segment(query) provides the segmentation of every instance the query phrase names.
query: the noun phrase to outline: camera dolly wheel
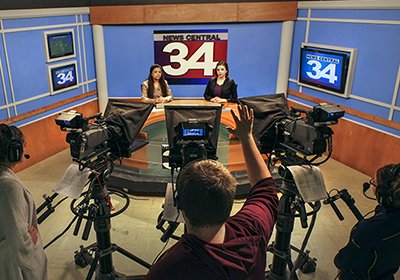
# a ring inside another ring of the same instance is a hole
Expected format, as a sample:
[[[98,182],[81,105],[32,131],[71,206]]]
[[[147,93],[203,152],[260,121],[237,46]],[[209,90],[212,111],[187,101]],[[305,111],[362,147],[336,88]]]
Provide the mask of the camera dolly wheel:
[[[87,266],[92,264],[93,258],[91,254],[90,252],[89,254],[88,248],[84,248],[81,244],[79,251],[75,251],[74,260],[75,264],[83,268]]]
[[[316,271],[316,260],[314,259],[308,259],[304,264],[299,267],[300,271],[305,274],[311,273]]]

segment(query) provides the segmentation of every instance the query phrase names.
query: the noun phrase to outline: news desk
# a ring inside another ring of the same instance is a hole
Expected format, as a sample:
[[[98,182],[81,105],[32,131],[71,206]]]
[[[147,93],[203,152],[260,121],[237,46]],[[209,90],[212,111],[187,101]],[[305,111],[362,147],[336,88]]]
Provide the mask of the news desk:
[[[163,164],[162,146],[168,145],[167,133],[164,110],[164,104],[160,104],[155,107],[146,121],[139,135],[139,137],[148,141],[147,145],[133,153],[130,158],[125,158],[120,166],[116,165],[111,176],[110,184],[116,187],[125,189],[134,194],[164,196],[167,183],[171,182],[171,170],[167,169],[168,165],[165,161],[167,155],[164,156],[164,162]],[[241,145],[239,140],[228,132],[226,126],[234,127],[234,122],[230,110],[237,110],[237,104],[233,103],[225,103],[222,108],[217,150],[218,161],[229,169],[238,182],[237,197],[245,196],[249,190],[248,180]],[[209,106],[215,104],[202,99],[178,99],[166,104],[177,106]]]

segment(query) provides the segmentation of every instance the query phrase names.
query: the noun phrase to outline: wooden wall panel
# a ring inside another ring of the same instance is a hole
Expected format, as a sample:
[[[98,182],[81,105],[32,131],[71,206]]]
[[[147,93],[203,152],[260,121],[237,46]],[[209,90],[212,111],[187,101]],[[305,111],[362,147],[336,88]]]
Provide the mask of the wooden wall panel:
[[[136,6],[112,6],[94,7],[90,7],[90,20],[91,24],[125,24],[129,23],[130,24],[144,24],[144,6],[138,5]]]
[[[347,120],[340,120],[338,125],[332,126],[334,131],[333,142],[333,158],[344,164],[372,177],[377,169],[378,168],[391,163],[400,163],[400,138],[369,128]]]
[[[243,3],[238,4],[238,22],[259,21],[269,21],[296,20],[297,16],[297,2],[266,2],[264,3],[253,3],[250,5]]]
[[[340,119],[338,124],[330,127],[334,130],[333,141],[333,151],[332,158],[354,169],[370,176],[374,176],[376,169],[384,165],[392,163],[400,163],[400,138],[376,130],[348,120]],[[289,101],[289,106],[294,106],[302,108],[311,109],[293,101]]]
[[[209,22],[233,22],[237,20],[237,4],[226,4],[215,4],[211,6],[210,4],[193,4],[177,5],[149,5],[145,6],[145,23],[186,23]]]
[[[121,6],[104,6],[90,7],[90,18],[91,24],[131,24],[188,23],[239,22],[258,22],[279,21],[296,20],[297,14],[297,1],[269,2],[216,3],[194,4],[137,5]]]
[[[55,119],[59,116],[56,114],[46,118],[24,126],[20,128],[24,134],[26,141],[25,153],[29,154],[32,157],[28,160],[24,159],[24,161],[16,166],[15,170],[18,171],[22,170],[69,147],[69,145],[66,141],[66,132],[61,131],[59,126],[55,124]],[[95,100],[76,107],[75,110],[84,114],[84,116],[92,115],[99,112],[98,104],[97,100]]]

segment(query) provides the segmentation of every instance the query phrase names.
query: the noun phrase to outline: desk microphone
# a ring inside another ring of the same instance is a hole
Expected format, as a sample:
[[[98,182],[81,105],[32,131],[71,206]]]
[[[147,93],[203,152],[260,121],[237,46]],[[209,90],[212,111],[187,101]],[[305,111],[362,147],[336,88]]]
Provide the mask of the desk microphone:
[[[28,154],[24,154],[25,159],[30,159],[30,155]]]

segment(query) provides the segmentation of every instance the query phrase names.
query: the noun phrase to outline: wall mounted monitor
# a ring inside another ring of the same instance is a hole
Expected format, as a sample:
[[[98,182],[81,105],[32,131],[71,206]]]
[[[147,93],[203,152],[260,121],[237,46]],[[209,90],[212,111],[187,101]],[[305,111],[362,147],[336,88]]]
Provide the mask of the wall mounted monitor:
[[[357,53],[357,49],[307,43],[303,43],[301,48],[300,57],[299,73],[298,84],[342,97],[346,98],[350,97],[354,72]]]
[[[71,61],[66,63],[51,65],[48,66],[48,74],[50,89],[50,93],[51,95],[55,94],[78,87],[78,80],[77,65],[76,61]]]
[[[44,32],[44,40],[46,55],[46,61],[49,62],[58,61],[60,60],[72,58],[76,56],[75,52],[74,29],[66,29],[64,30],[48,31]]]

